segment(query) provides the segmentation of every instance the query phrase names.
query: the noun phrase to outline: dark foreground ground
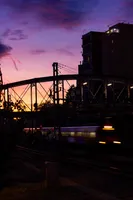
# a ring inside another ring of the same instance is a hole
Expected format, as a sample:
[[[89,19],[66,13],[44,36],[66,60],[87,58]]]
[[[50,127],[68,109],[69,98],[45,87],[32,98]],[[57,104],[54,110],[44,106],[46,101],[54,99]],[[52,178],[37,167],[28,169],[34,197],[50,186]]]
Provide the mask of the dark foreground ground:
[[[119,173],[115,169],[115,164],[108,163],[108,166],[114,168],[114,170],[110,170],[102,167],[101,168],[92,166],[90,162],[83,159],[79,159],[75,158],[75,163],[73,158],[70,159],[74,161],[72,162],[67,161],[60,164],[59,171],[59,185],[55,184],[56,187],[50,189],[46,187],[46,173],[45,175],[46,167],[45,162],[49,157],[48,152],[45,157],[45,155],[33,154],[17,150],[15,150],[12,154],[6,165],[4,172],[3,177],[1,181],[3,183],[1,187],[0,196],[0,200],[27,200],[31,199],[33,200],[56,199],[60,199],[64,200],[69,199],[77,200],[81,199],[88,200],[86,199],[97,200],[109,200],[122,199],[129,200],[133,199],[133,176],[129,174]],[[94,161],[102,164],[104,159],[101,159],[101,162],[95,159]],[[120,156],[119,160],[124,160]],[[132,164],[132,159],[128,165]],[[123,165],[121,161],[118,165]],[[118,160],[118,157],[113,156]]]
[[[7,200],[22,200],[20,199],[26,200],[33,199],[38,200],[51,199],[65,199],[63,200],[71,199],[77,200],[75,199],[86,199],[90,198],[90,195],[86,194],[86,193],[81,191],[75,187],[73,186],[69,186],[66,182],[66,185],[64,181],[61,187],[55,190],[51,189],[45,189],[44,183],[24,184],[18,184],[17,186],[11,187],[6,188],[1,191],[0,195],[0,199]]]
[[[87,199],[91,197],[91,199],[97,200],[98,198],[92,196],[92,194],[89,194],[87,190],[86,189],[82,189],[74,182],[65,177],[59,177],[59,180],[58,185],[52,188],[48,188],[47,185],[45,174],[45,160],[38,158],[33,159],[32,155],[27,155],[27,153],[19,152],[15,151],[11,156],[11,157],[7,163],[5,171],[6,171],[1,181],[3,182],[0,193],[0,200],[22,200],[20,199],[26,200],[33,199],[37,200],[52,199],[71,199],[75,200],[82,199]]]

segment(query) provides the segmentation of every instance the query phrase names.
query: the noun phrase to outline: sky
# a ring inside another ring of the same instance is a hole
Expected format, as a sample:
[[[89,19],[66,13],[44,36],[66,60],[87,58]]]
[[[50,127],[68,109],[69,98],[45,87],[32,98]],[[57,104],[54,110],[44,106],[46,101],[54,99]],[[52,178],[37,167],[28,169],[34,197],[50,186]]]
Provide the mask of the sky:
[[[82,52],[82,42],[81,38],[83,34],[93,30],[96,31],[103,31],[107,30],[108,26],[122,21],[126,22],[133,23],[133,0],[58,0],[0,0],[0,25],[1,23],[0,32],[0,62],[3,74],[4,81],[5,83],[38,77],[47,76],[52,75],[52,62],[58,62],[75,69],[72,73],[77,72],[78,65],[82,59],[81,50]],[[62,73],[66,73],[65,69]]]

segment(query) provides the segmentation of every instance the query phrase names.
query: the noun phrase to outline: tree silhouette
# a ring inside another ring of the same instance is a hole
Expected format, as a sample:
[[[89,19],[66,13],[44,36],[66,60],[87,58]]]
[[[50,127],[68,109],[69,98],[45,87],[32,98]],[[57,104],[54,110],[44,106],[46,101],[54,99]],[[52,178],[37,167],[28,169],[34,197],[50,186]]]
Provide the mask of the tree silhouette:
[[[4,101],[3,106],[4,110],[9,111],[13,111],[14,107],[14,103],[12,101],[6,102],[8,101]]]
[[[36,103],[34,103],[34,111],[38,111],[38,104]]]
[[[26,109],[26,107],[21,100],[17,100],[14,105],[14,109],[17,109],[18,112],[24,112]]]
[[[54,106],[53,105],[50,101],[49,101],[44,102],[46,103],[41,103],[38,107],[39,112],[40,111],[44,111]]]
[[[76,100],[76,87],[73,85],[71,85],[66,94],[66,104],[72,105],[75,104]]]

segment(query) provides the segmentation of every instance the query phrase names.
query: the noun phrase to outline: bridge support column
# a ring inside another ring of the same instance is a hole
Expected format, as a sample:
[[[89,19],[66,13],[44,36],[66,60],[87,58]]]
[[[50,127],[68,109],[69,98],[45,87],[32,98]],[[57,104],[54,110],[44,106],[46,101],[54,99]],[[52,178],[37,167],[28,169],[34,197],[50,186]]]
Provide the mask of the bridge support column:
[[[7,108],[9,111],[9,106],[10,100],[11,102],[9,91],[9,87],[7,90]]]
[[[4,102],[8,101],[7,100],[7,89],[4,89]]]
[[[81,85],[81,102],[83,102],[84,98],[83,97],[84,91],[83,86],[83,82]]]
[[[31,106],[31,113],[33,110],[33,98],[32,91],[33,93],[32,87],[33,85],[31,83],[30,88],[30,94]]]
[[[130,84],[128,83],[127,88],[127,92],[128,94],[127,93],[128,97],[128,101],[130,101]]]
[[[58,76],[58,63],[53,63],[53,75],[54,79],[53,84],[53,95],[54,105],[57,104],[58,106],[59,102],[59,82],[57,78]]]
[[[54,62],[52,66],[53,66],[53,79],[54,77],[53,84],[53,98],[54,106],[56,110],[55,112],[56,114],[55,113],[54,132],[56,136],[56,130],[58,133],[59,137],[61,136],[60,121],[60,111],[59,102],[60,104],[59,99],[60,101],[59,96],[59,90],[60,92],[59,87],[59,82],[58,77],[59,73],[58,64],[57,62]]]
[[[62,80],[62,99],[64,105],[65,96],[64,98],[64,80]]]
[[[104,84],[104,93],[105,103],[107,103],[108,94],[107,85],[107,81],[105,79]]]
[[[35,109],[36,113],[38,109],[38,104],[37,91],[37,83],[35,83]]]

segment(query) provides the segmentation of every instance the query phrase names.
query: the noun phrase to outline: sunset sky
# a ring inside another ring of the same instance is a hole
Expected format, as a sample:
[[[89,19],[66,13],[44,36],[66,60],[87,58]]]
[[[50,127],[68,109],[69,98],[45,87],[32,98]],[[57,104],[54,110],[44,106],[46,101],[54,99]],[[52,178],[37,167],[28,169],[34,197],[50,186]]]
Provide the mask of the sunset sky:
[[[124,21],[132,23],[133,21],[133,0],[110,0],[112,1],[104,0],[0,0],[0,25],[1,23],[0,31],[1,41],[0,48],[1,66],[4,78],[4,82],[11,82],[36,77],[52,75],[52,63],[56,61],[72,67],[77,71],[77,66],[82,59],[81,52],[82,51],[81,44],[81,38],[83,34],[92,30],[103,31],[107,30],[107,26],[117,22]],[[16,65],[12,62],[11,57],[15,60]],[[19,68],[17,71],[15,67]]]

